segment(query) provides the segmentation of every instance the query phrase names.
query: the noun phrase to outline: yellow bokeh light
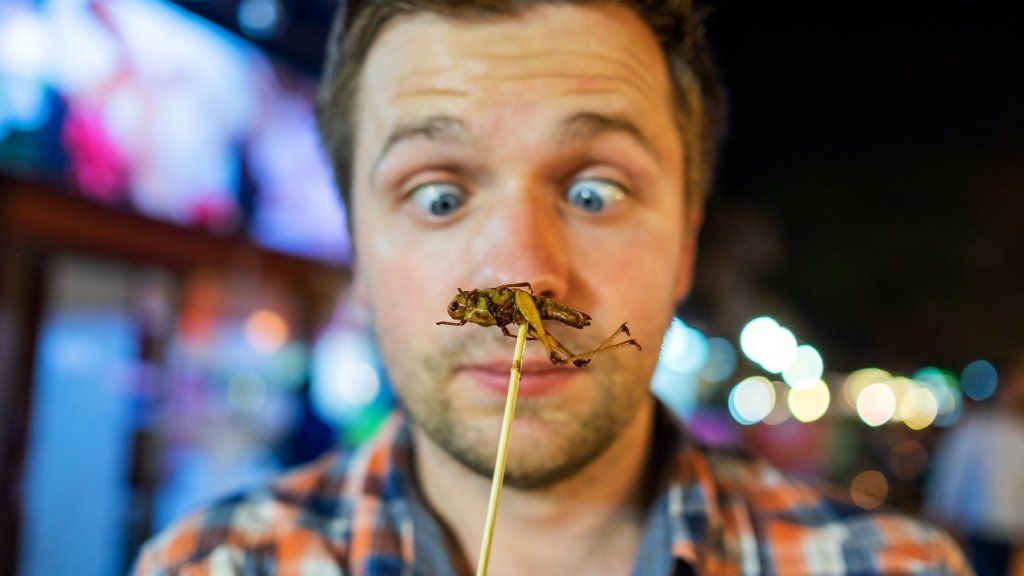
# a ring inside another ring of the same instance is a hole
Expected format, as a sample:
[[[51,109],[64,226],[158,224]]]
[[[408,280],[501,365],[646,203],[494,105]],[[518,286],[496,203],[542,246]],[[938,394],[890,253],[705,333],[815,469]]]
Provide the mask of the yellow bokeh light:
[[[896,409],[896,397],[888,383],[880,382],[869,385],[860,392],[856,399],[856,408],[858,416],[863,422],[872,427],[878,427],[888,422],[892,417]]]
[[[903,422],[903,405],[907,396],[911,391],[919,388],[919,384],[911,379],[904,377],[894,377],[888,382],[896,398],[896,409],[891,419],[894,422]]]
[[[919,430],[925,428],[933,423],[938,414],[938,402],[932,392],[925,388],[917,388],[907,392],[900,404],[900,417],[908,427],[914,430]]]
[[[829,406],[831,396],[827,384],[820,379],[817,384],[803,389],[793,389],[789,392],[787,402],[791,412],[796,419],[804,423],[816,421],[825,414]]]
[[[865,368],[851,373],[847,378],[843,386],[844,396],[851,407],[855,407],[857,398],[864,389],[873,384],[887,382],[892,379],[892,375],[887,371],[876,368]]]

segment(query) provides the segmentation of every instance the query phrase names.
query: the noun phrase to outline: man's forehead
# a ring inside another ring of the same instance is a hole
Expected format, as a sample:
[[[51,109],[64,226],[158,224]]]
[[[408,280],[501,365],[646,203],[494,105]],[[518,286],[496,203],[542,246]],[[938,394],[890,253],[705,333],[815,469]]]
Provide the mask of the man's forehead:
[[[662,95],[669,91],[664,57],[654,35],[631,9],[615,4],[567,4],[541,5],[510,16],[482,18],[454,18],[422,13],[397,18],[386,26],[368,55],[361,84],[364,98],[395,100],[438,96],[453,98],[468,97],[480,90],[499,87],[503,84],[523,86],[532,82],[562,81],[565,90],[596,91],[632,91]]]
[[[652,32],[633,10],[614,4],[566,4],[537,7],[513,16],[483,19],[453,19],[426,13],[405,17],[388,25],[371,50],[361,79],[359,100],[360,146],[370,145],[359,154],[376,169],[389,148],[408,137],[425,137],[431,140],[473,144],[473,136],[488,135],[512,138],[507,145],[534,145],[539,138],[552,142],[614,130],[631,136],[657,158],[672,154],[668,141],[676,137],[670,85],[663,54]]]

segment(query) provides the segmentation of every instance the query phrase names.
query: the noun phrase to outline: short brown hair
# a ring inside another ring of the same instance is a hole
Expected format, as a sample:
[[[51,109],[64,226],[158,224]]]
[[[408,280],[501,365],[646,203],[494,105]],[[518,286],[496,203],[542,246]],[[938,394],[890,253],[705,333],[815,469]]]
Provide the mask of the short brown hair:
[[[704,12],[694,8],[691,0],[527,0],[341,0],[328,45],[325,66],[317,101],[317,119],[322,140],[334,169],[336,179],[347,208],[351,190],[356,122],[354,118],[359,77],[366,58],[376,38],[388,22],[398,16],[426,12],[454,18],[488,18],[517,15],[537,5],[620,3],[633,9],[651,28],[665,54],[677,112],[677,124],[683,141],[688,206],[701,208],[710,186],[719,142],[723,131],[725,107],[723,91],[705,40],[703,26]]]

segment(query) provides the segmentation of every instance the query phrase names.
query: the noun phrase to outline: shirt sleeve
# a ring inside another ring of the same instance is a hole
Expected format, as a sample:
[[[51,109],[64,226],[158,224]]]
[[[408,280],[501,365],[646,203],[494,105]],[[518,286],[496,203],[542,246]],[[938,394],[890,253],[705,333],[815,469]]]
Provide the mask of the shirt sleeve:
[[[944,570],[943,574],[951,576],[975,576],[975,573],[958,544],[944,531],[939,529],[935,529],[935,539],[939,557]]]
[[[131,572],[132,576],[166,576],[180,573],[189,560],[197,556],[198,531],[199,527],[197,519],[192,518],[171,529],[159,534],[145,544],[135,562]]]

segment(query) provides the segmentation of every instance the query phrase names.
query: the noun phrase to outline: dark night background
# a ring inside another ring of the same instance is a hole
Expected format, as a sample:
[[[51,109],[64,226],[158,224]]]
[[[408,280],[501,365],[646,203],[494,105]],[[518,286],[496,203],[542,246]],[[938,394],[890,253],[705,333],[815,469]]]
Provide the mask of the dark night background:
[[[723,3],[714,5],[709,29],[731,98],[731,130],[725,147],[715,199],[710,202],[708,235],[714,237],[730,226],[736,207],[750,206],[766,215],[782,249],[777,265],[752,272],[768,301],[783,300],[836,369],[851,370],[865,364],[903,361],[958,366],[982,355],[1006,362],[1024,353],[1024,237],[1024,109],[1024,72],[1018,20],[987,3],[939,8],[937,4]],[[713,286],[702,285],[701,299],[714,300]]]
[[[1006,363],[1024,351],[1024,242],[1019,235],[1024,216],[1024,71],[1018,20],[994,3],[940,5],[923,3],[871,4],[799,2],[783,3],[723,3],[709,3],[708,31],[730,98],[729,129],[703,236],[696,291],[683,310],[714,333],[734,339],[750,315],[770,313],[798,328],[798,336],[819,345],[834,370],[852,370],[870,363],[911,369],[924,363],[958,367],[979,356]],[[319,69],[332,4],[326,0],[289,2],[290,26],[265,47],[313,74]],[[233,24],[234,2],[180,3],[230,28]]]

